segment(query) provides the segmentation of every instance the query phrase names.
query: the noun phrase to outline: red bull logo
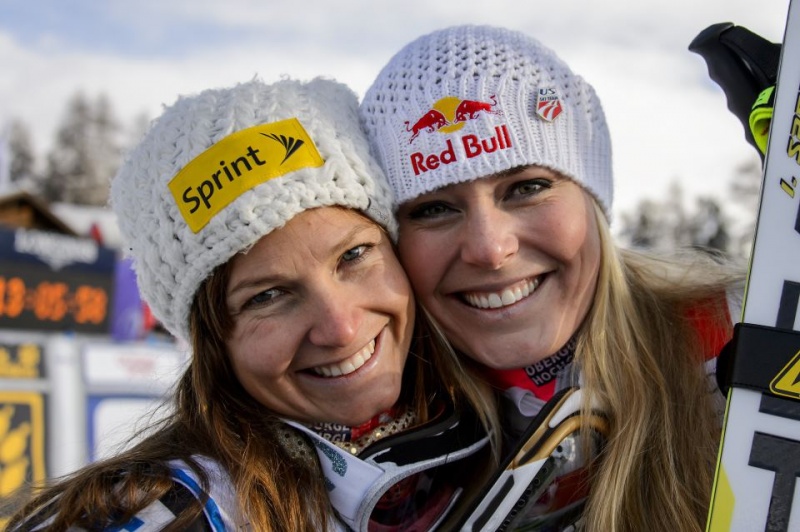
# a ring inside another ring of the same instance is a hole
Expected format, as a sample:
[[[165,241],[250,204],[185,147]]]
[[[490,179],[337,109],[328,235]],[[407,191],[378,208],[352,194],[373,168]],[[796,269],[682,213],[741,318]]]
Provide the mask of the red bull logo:
[[[473,100],[464,100],[452,96],[443,98],[434,103],[429,111],[428,111],[412,125],[410,121],[405,122],[406,130],[411,133],[409,144],[413,142],[421,132],[431,133],[435,132],[452,133],[462,128],[467,121],[475,119],[483,113],[502,115],[500,110],[494,109],[497,105],[496,98],[493,94],[488,102]]]
[[[454,146],[453,139],[446,139],[444,151],[425,154],[421,152],[412,153],[409,158],[414,174],[418,175],[435,169],[442,165],[447,165],[463,159],[470,159],[502,150],[512,148],[512,140],[507,125],[505,124],[499,126],[495,126],[492,134],[484,138],[472,134],[462,135]]]

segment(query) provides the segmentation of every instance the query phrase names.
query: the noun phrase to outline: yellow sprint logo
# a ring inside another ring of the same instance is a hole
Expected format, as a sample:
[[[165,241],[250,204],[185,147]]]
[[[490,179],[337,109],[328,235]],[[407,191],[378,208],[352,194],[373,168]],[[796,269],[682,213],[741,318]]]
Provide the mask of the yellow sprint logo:
[[[220,211],[245,192],[264,182],[303,168],[323,166],[324,162],[308,133],[296,118],[255,126],[229,135],[198,155],[173,178],[168,185],[181,213],[191,230],[196,233],[201,229]]]

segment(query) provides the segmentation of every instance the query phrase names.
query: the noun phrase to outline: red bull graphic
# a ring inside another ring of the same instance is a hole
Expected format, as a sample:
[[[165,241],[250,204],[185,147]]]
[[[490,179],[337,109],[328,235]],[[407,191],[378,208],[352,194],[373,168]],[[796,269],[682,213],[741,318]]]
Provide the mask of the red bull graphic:
[[[405,122],[407,131],[412,133],[410,140],[412,143],[421,131],[433,132],[448,124],[447,120],[441,112],[435,109],[431,109],[411,127],[409,129],[409,121]]]
[[[494,152],[511,148],[513,144],[506,124],[494,127],[493,134],[485,138],[472,134],[463,135],[457,144],[453,145],[453,139],[448,138],[445,143],[445,149],[438,153],[423,154],[421,151],[410,154],[410,160],[415,176],[437,168],[441,165],[447,165],[462,159],[469,159]]]
[[[559,96],[555,89],[549,88],[541,88],[537,90],[536,101],[536,114],[541,118],[549,122],[553,121],[556,117],[560,115],[563,109]]]
[[[500,112],[492,109],[497,105],[495,95],[490,96],[491,103],[472,100],[462,100],[456,109],[454,122],[463,122],[474,119],[482,112],[485,112],[493,114],[500,114]]]
[[[436,132],[451,133],[462,128],[465,122],[475,119],[483,113],[502,115],[501,111],[495,108],[497,104],[496,98],[493,94],[488,102],[473,100],[464,100],[452,96],[443,98],[434,103],[428,111],[411,126],[409,121],[405,122],[406,130],[412,134],[408,143],[413,142],[421,132],[431,133]]]

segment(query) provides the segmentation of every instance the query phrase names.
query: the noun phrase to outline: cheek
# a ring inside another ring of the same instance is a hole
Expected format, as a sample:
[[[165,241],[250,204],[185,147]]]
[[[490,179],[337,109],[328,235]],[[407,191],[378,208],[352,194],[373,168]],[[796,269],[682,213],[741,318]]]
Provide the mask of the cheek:
[[[583,209],[579,210],[555,209],[548,217],[551,223],[550,228],[542,230],[539,234],[548,234],[553,237],[548,239],[548,244],[551,248],[552,254],[566,262],[580,261],[582,267],[589,264],[583,265],[584,261],[597,261],[596,257],[599,253],[599,237],[597,228],[590,213]]]
[[[370,288],[370,292],[376,289],[379,290],[386,289],[402,298],[413,298],[411,283],[407,274],[397,255],[393,253],[386,256],[386,266],[377,278],[367,283]]]
[[[387,266],[381,275],[369,280],[365,285],[370,286],[370,300],[382,300],[389,306],[385,310],[394,315],[398,323],[403,326],[402,337],[410,343],[410,338],[415,316],[415,299],[409,279],[398,258],[393,253],[387,262]]]
[[[402,232],[398,247],[398,256],[416,294],[422,299],[431,294],[437,282],[439,274],[437,258],[441,257],[444,249],[431,239],[411,232],[404,238]],[[431,252],[438,247],[440,253]]]
[[[592,245],[589,237],[588,228],[584,220],[577,219],[572,219],[563,224],[560,231],[560,236],[553,242],[557,245],[561,255],[567,260],[573,261],[577,259],[582,258],[591,250]]]
[[[276,375],[288,368],[294,358],[295,348],[292,340],[294,336],[291,326],[271,327],[255,322],[245,324],[237,324],[230,339],[226,344],[234,372],[239,380],[244,383],[255,378],[261,378]],[[280,328],[281,334],[276,331]]]
[[[565,218],[568,222],[564,223],[558,239],[557,239],[560,252],[576,280],[578,290],[587,290],[587,293],[594,293],[591,289],[595,283],[599,272],[601,249],[599,231],[591,213],[587,212],[582,215]]]

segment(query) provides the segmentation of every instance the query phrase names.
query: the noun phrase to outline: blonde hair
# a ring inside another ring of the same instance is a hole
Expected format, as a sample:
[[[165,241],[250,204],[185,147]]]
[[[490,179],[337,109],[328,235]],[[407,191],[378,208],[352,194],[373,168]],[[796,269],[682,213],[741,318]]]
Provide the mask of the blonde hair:
[[[709,503],[721,424],[704,367],[704,339],[692,316],[699,312],[715,329],[731,329],[725,291],[743,278],[741,272],[723,266],[699,253],[683,259],[667,259],[614,247],[603,212],[595,205],[595,213],[600,233],[602,257],[594,302],[579,335],[575,361],[581,369],[584,389],[601,404],[610,424],[610,434],[595,475],[585,515],[587,530],[608,531],[703,531]]]
[[[124,524],[140,511],[166,494],[173,485],[167,461],[180,458],[195,472],[206,492],[209,485],[207,475],[194,458],[204,456],[215,460],[229,476],[235,489],[239,516],[245,519],[253,530],[325,530],[333,512],[315,452],[309,444],[245,391],[234,374],[225,345],[225,339],[232,328],[232,319],[226,310],[225,289],[230,271],[227,264],[218,268],[198,289],[190,313],[190,328],[194,357],[176,389],[174,414],[156,426],[152,434],[130,450],[115,457],[88,466],[55,484],[44,488],[12,517],[8,529],[29,529],[46,523],[48,528],[62,530],[76,525],[90,530]],[[429,418],[428,406],[436,393],[445,394],[458,405],[471,405],[496,442],[498,433],[497,408],[490,388],[465,370],[439,331],[424,311],[417,313],[412,351],[404,371],[401,401],[415,409],[420,424]],[[194,499],[165,530],[174,531],[184,530],[195,519],[201,516],[204,501]]]

